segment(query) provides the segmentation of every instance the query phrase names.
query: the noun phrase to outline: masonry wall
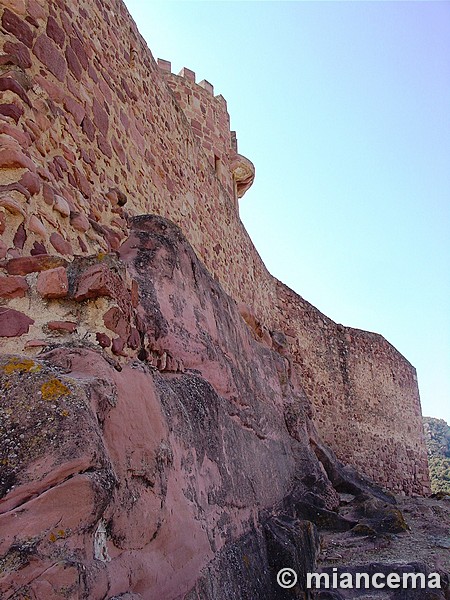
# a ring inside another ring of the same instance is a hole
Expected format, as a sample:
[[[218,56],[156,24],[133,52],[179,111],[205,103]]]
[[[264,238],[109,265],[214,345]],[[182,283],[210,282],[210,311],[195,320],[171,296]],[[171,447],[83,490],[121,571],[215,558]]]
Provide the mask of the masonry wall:
[[[245,306],[244,313],[251,313],[254,332],[265,343],[271,343],[270,331],[283,330],[294,358],[294,366],[313,404],[317,427],[338,455],[390,488],[421,493],[428,491],[427,466],[414,369],[382,337],[339,327],[269,274],[239,219],[236,188],[249,187],[253,176],[251,163],[239,155],[230,130],[225,99],[214,96],[211,84],[197,85],[188,69],[178,76],[168,72],[167,63],[159,68],[120,0],[95,0],[71,2],[60,0],[3,0],[0,19],[2,38],[0,61],[2,98],[0,108],[0,255],[3,271],[0,289],[9,289],[7,262],[22,256],[57,255],[71,261],[73,256],[115,252],[127,234],[129,216],[156,212],[180,225],[204,263],[232,297]],[[43,338],[42,321],[38,318],[20,338],[20,345],[33,353],[32,340]],[[4,293],[2,303],[6,306],[19,301]],[[4,345],[18,342],[3,336]]]
[[[336,452],[341,460],[354,465],[372,479],[398,492],[413,493],[428,493],[429,487],[428,465],[424,440],[416,372],[413,366],[391,345],[381,335],[343,326],[334,322],[283,284],[277,283],[279,328],[287,334],[288,347],[303,386],[313,405],[313,419],[321,436]]]

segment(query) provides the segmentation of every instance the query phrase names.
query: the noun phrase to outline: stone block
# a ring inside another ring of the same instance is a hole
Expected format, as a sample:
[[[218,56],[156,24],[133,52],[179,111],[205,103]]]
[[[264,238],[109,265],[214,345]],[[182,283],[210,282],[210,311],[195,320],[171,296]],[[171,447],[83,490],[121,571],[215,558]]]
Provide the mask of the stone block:
[[[28,333],[30,325],[34,324],[34,320],[28,317],[28,316],[21,312],[8,307],[0,307],[0,337],[18,337],[26,333]]]
[[[33,43],[34,35],[32,30],[26,22],[7,8],[3,11],[2,21],[2,25],[5,30],[13,35],[24,44],[31,49]]]
[[[66,269],[63,267],[56,268],[41,272],[38,277],[37,284],[37,291],[42,297],[50,299],[62,298],[68,295],[68,281]]]
[[[69,255],[73,254],[73,252],[71,244],[63,238],[63,236],[57,232],[53,232],[50,237],[50,241],[52,245],[56,251],[62,254]]]
[[[47,323],[48,330],[53,331],[57,331],[62,333],[66,332],[71,333],[75,332],[77,328],[77,323],[69,321],[51,321]]]
[[[37,170],[32,160],[27,156],[20,150],[11,148],[7,148],[0,152],[0,168],[26,168],[33,172]]]
[[[46,31],[47,35],[55,41],[58,46],[63,47],[65,40],[65,35],[64,31],[58,24],[55,18],[51,15],[48,17]]]
[[[29,287],[24,277],[18,276],[5,276],[0,278],[0,297],[9,299],[13,298],[24,297],[29,288]]]
[[[33,48],[33,52],[37,57],[59,81],[63,82],[67,71],[67,66],[66,61],[53,40],[43,33],[37,39]]]

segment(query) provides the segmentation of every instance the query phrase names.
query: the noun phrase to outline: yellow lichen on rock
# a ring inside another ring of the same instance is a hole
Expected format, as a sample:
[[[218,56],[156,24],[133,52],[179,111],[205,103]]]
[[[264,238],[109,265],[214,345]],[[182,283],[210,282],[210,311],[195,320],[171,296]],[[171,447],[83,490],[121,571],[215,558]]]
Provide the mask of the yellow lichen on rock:
[[[2,369],[5,374],[9,375],[15,372],[28,372],[35,373],[41,370],[41,366],[35,363],[33,360],[29,359],[16,357],[12,357],[6,364],[2,366]]]
[[[48,401],[56,400],[62,396],[70,395],[71,392],[69,388],[56,378],[53,378],[48,381],[42,384],[41,389],[42,399]]]

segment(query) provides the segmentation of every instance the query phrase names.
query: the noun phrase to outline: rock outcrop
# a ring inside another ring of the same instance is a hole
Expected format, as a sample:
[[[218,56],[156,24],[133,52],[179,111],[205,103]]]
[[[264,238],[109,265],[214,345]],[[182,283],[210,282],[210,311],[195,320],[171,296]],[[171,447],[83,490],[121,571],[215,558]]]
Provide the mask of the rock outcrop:
[[[131,221],[132,232],[115,257],[99,256],[74,261],[67,269],[68,293],[67,298],[47,301],[66,311],[68,322],[77,314],[80,327],[98,311],[117,344],[105,344],[100,332],[80,335],[63,326],[51,331],[38,356],[4,355],[0,363],[2,430],[0,585],[2,598],[82,598],[97,599],[121,597],[152,599],[288,598],[306,597],[305,576],[314,566],[319,550],[319,528],[337,532],[365,528],[375,535],[403,531],[406,525],[392,497],[337,461],[332,452],[321,444],[311,421],[309,403],[291,368],[290,360],[271,345],[257,341],[232,300],[197,258],[178,227],[160,217],[142,216]],[[280,590],[275,573],[287,563],[299,572],[299,582],[294,590]],[[352,494],[353,506],[346,514],[339,514],[340,494]]]

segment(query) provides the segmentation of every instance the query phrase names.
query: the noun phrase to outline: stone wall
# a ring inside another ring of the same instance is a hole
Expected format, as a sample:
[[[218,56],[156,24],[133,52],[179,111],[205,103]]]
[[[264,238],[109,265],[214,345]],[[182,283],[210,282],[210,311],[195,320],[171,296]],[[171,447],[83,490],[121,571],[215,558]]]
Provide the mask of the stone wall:
[[[18,258],[32,255],[48,269],[62,267],[41,257],[47,254],[71,261],[74,255],[98,255],[117,251],[129,232],[129,217],[154,212],[172,220],[182,228],[203,262],[229,295],[241,304],[241,312],[261,342],[281,347],[279,330],[286,337],[294,367],[313,404],[316,423],[322,435],[342,459],[350,462],[379,482],[399,491],[424,493],[428,491],[427,466],[414,368],[380,336],[338,326],[269,274],[239,219],[237,200],[253,182],[254,170],[250,162],[239,155],[223,97],[214,95],[209,82],[195,83],[195,75],[186,68],[179,76],[170,73],[170,64],[162,60],[158,67],[121,0],[81,0],[77,3],[60,0],[3,0],[0,18],[2,41],[0,58],[2,99],[0,107],[0,256],[3,272],[0,282],[4,343],[32,354],[48,334],[45,295],[32,310],[27,302],[41,267],[13,273]],[[6,308],[13,308],[32,321],[11,336]],[[52,320],[64,321],[64,314]],[[63,335],[79,335],[67,330]]]
[[[421,421],[421,410],[415,368],[381,335],[338,325],[280,282],[278,288],[279,312],[279,328],[287,334],[288,347],[303,386],[314,407],[313,419],[320,434],[337,453],[341,460],[352,464],[374,480],[396,491],[427,493],[429,488],[428,466]]]

